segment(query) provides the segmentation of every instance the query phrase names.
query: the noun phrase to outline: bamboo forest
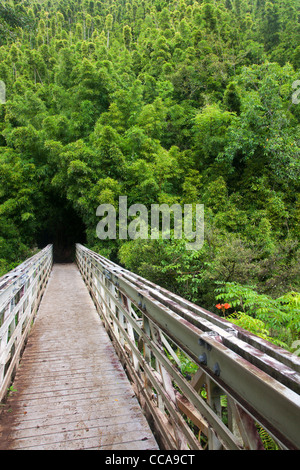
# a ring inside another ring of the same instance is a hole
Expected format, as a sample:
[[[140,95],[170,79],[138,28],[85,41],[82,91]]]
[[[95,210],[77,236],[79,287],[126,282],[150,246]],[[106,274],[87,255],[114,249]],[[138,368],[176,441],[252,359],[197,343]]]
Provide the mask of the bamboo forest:
[[[153,282],[281,347],[297,354],[300,342],[300,257],[299,244],[300,228],[299,161],[300,139],[300,47],[299,6],[295,0],[1,0],[0,5],[0,276],[5,274],[49,243],[53,243],[57,261],[63,261],[72,254],[72,246],[77,242]],[[186,250],[185,240],[175,237],[172,231],[169,237],[101,240],[95,231],[99,220],[96,211],[99,204],[111,204],[118,210],[119,196],[127,196],[128,205],[143,204],[149,209],[154,204],[204,205],[205,225],[203,245],[198,250]]]

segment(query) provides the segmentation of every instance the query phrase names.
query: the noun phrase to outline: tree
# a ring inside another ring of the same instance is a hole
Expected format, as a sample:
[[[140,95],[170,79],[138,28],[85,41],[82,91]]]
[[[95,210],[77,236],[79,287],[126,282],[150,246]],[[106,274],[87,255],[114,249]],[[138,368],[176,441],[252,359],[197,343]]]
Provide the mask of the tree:
[[[95,129],[94,138],[94,147],[96,151],[96,158],[98,161],[101,169],[102,175],[114,178],[122,178],[123,173],[124,169],[124,157],[120,148],[120,140],[119,136],[115,130],[111,126],[105,125],[107,126],[96,125]]]
[[[127,25],[126,24],[123,28],[123,34],[125,47],[128,49],[130,49],[131,42],[132,40],[132,36],[131,27]]]
[[[256,300],[274,300],[280,311],[289,316],[295,305],[293,299],[299,290],[299,228],[300,224],[299,173],[299,130],[300,108],[296,103],[299,57],[297,11],[294,0],[263,0],[185,1],[159,0],[127,1],[95,0],[43,2],[17,0],[13,2],[0,2],[0,80],[6,83],[6,102],[0,106],[0,270],[5,270],[25,257],[42,242],[42,230],[54,234],[65,226],[88,245],[143,275],[219,314],[215,290],[221,280],[244,287],[248,286]],[[194,252],[186,250],[185,241],[176,239],[172,232],[169,240],[111,240],[107,243],[96,238],[97,208],[101,202],[112,203],[117,208],[119,194],[128,196],[128,204],[142,203],[148,208],[153,204],[205,204],[205,239],[202,248]],[[276,330],[276,339],[290,345],[289,340],[298,334],[295,313]],[[271,332],[267,319],[260,317],[249,308],[234,320]],[[270,314],[274,324],[277,315]],[[288,326],[288,337],[282,331]]]
[[[109,13],[106,17],[105,24],[105,28],[107,32],[107,49],[109,49],[110,41],[110,32],[112,29],[113,20],[113,16],[110,14]]]
[[[195,116],[193,129],[194,131],[194,145],[196,152],[199,167],[203,166],[204,162],[208,163],[212,163],[224,149],[228,141],[228,130],[232,121],[234,121],[234,115],[227,111],[222,111],[219,106],[211,105],[204,108],[201,113],[199,113]]]
[[[223,101],[225,106],[227,110],[231,112],[235,112],[238,116],[240,114],[241,102],[240,96],[235,83],[231,82],[226,88],[224,95]]]
[[[277,4],[267,1],[265,5],[265,10],[263,16],[262,29],[266,50],[269,50],[278,44],[279,40],[280,23],[280,19]]]

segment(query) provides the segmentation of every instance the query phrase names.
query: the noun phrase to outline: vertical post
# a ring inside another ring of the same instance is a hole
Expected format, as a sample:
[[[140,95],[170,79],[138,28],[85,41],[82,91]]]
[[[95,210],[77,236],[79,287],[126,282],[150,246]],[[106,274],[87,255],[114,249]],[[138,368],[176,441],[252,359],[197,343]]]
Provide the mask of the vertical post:
[[[151,368],[151,351],[149,347],[143,341],[143,355],[145,360]],[[148,337],[150,338],[151,336],[151,332],[150,327],[149,320],[146,315],[142,314],[143,324],[143,329]],[[151,396],[152,392],[152,388],[151,385],[147,379],[147,377],[145,373],[143,373],[143,377],[145,388],[150,396]]]
[[[241,440],[244,444],[246,450],[264,450],[263,444],[261,440],[253,418],[246,413],[238,404],[236,404],[232,398],[228,397],[228,409],[230,414],[230,418],[229,425],[232,430]]]
[[[132,308],[131,301],[122,294],[120,295],[122,302],[123,306],[130,315],[131,315]],[[135,337],[133,328],[130,322],[131,321],[127,321],[127,331],[130,338],[133,344],[135,344]],[[138,372],[140,367],[138,359],[134,351],[131,351],[133,365],[136,372]]]
[[[219,418],[222,419],[222,411],[220,398],[222,393],[221,389],[211,380],[209,376],[206,375],[206,381],[207,402],[211,407]],[[218,438],[213,430],[209,427],[208,434],[209,450],[222,450],[222,444]]]

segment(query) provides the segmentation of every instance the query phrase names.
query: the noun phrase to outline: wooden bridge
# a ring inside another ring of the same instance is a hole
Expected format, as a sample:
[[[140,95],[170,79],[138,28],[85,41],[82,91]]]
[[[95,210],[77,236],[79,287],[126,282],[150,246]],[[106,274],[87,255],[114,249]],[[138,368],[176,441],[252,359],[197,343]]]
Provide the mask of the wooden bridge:
[[[76,245],[76,264],[53,264],[51,245],[45,248],[0,280],[0,450],[16,449],[51,450],[95,449],[104,450],[166,450],[265,449],[265,437],[277,449],[300,449],[299,419],[300,415],[300,361],[298,357],[264,340],[124,269],[81,245]],[[182,368],[187,362],[191,370],[187,375]]]

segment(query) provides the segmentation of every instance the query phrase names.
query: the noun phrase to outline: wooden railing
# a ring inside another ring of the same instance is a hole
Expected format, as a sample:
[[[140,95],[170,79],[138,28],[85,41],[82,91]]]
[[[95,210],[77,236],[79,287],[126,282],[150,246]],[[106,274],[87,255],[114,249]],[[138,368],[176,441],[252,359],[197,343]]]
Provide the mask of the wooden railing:
[[[7,274],[0,278],[0,401],[4,398],[7,393],[8,389],[19,363],[22,352],[33,320],[36,313],[50,274],[52,266],[52,246],[49,245],[32,257]]]
[[[300,361],[298,357],[260,338],[150,282],[124,269],[100,255],[78,244],[76,248],[77,263],[95,304],[148,419],[152,425],[161,447],[165,449],[263,449],[267,448],[300,449],[299,425],[300,421]]]

